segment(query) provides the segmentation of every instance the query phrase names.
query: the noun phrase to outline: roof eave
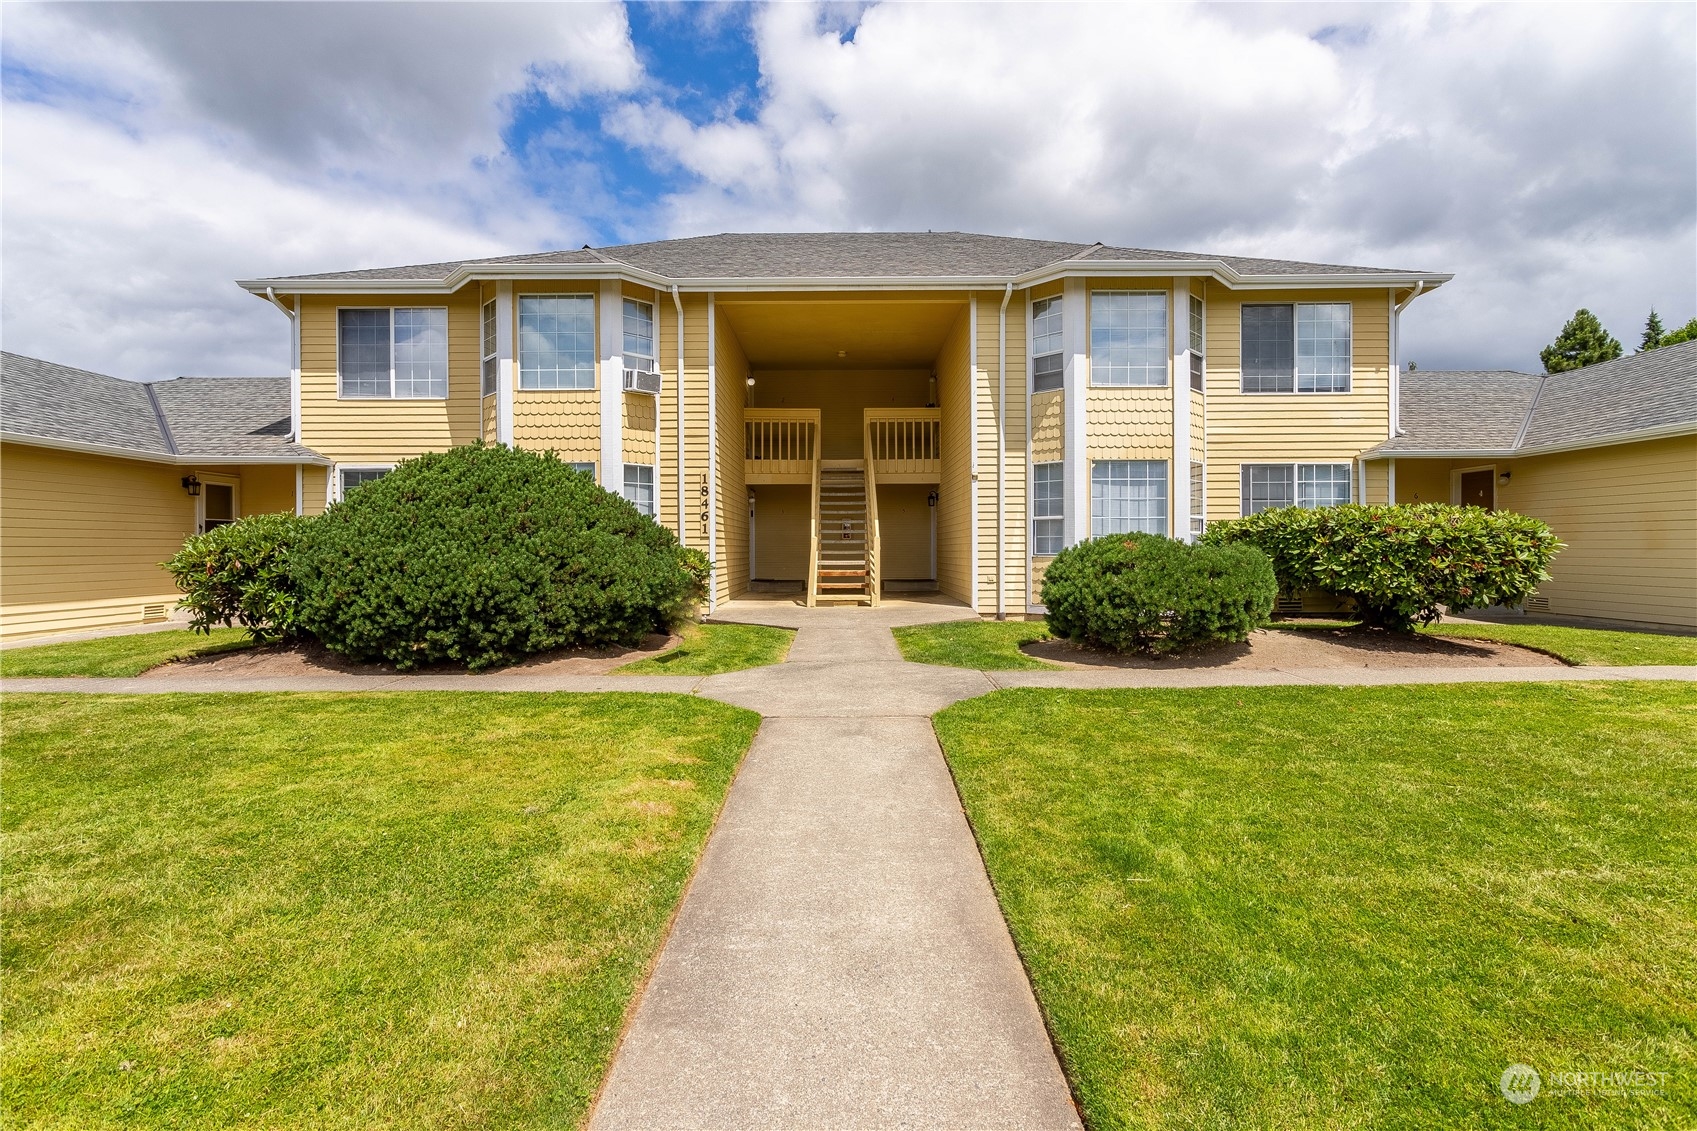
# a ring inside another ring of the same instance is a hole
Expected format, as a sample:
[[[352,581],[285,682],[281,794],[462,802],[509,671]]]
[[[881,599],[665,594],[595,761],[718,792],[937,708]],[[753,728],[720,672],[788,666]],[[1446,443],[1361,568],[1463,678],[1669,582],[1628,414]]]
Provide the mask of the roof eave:
[[[61,451],[177,466],[217,464],[311,465],[331,466],[333,461],[316,453],[301,455],[293,453],[279,453],[272,455],[211,455],[193,452],[175,454],[79,441],[56,437],[48,437],[0,430],[0,442],[32,446]]]
[[[1423,283],[1428,291],[1454,278],[1449,274],[1331,272],[1294,275],[1245,275],[1222,261],[1177,260],[1169,261],[1064,261],[1012,275],[940,276],[710,277],[670,277],[625,264],[583,263],[538,265],[526,263],[464,265],[440,279],[239,279],[236,285],[262,298],[269,291],[285,294],[453,294],[470,282],[488,280],[617,279],[662,290],[733,292],[787,290],[958,290],[1003,289],[1011,282],[1018,290],[1069,276],[1135,277],[1207,276],[1232,289],[1293,289],[1335,286],[1403,288]]]
[[[1697,436],[1697,421],[1686,421],[1560,443],[1510,448],[1390,449],[1379,447],[1363,452],[1360,458],[1395,458],[1440,459],[1478,458],[1516,459],[1690,435]]]

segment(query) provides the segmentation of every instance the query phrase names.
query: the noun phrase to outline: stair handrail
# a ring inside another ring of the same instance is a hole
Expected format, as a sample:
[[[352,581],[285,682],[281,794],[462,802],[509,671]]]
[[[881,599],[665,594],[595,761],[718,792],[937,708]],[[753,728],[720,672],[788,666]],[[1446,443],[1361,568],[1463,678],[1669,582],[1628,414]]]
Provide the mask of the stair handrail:
[[[878,514],[875,466],[876,462],[873,444],[873,413],[877,410],[868,409],[863,412],[866,512],[867,589],[870,605],[875,608],[880,605],[881,545],[881,533]]]
[[[822,430],[819,413],[815,410],[810,428],[812,449],[811,490],[811,508],[809,552],[805,601],[806,607],[815,607],[817,602],[821,525]]]

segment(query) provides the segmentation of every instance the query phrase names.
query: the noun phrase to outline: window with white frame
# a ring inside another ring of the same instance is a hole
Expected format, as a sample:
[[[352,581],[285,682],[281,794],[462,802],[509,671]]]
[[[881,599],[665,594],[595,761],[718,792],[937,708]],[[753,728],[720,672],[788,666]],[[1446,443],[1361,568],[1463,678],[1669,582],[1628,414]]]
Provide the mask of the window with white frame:
[[[1246,393],[1345,393],[1351,390],[1352,340],[1352,306],[1348,303],[1299,303],[1295,304],[1244,304],[1241,314],[1241,355],[1242,391]]]
[[[1200,392],[1204,390],[1205,325],[1203,300],[1193,294],[1189,299],[1189,356],[1190,382],[1192,390]]]
[[[338,367],[341,398],[383,398],[441,399],[447,397],[447,308],[421,308],[345,308],[338,311]]]
[[[1032,392],[1043,392],[1062,388],[1064,381],[1064,362],[1062,330],[1062,299],[1057,296],[1035,300],[1032,304]]]
[[[571,469],[588,475],[594,481],[596,464],[592,462],[569,462],[565,465]]]
[[[623,494],[625,499],[633,504],[639,512],[650,517],[655,516],[654,483],[654,466],[645,464],[624,464]]]
[[[1093,461],[1091,472],[1091,503],[1092,537],[1121,533],[1138,532],[1165,535],[1168,529],[1168,488],[1167,465],[1165,461],[1129,460]]]
[[[498,320],[496,300],[492,299],[483,304],[481,314],[482,349],[481,354],[481,395],[488,396],[495,394],[498,386],[498,351],[497,334]]]
[[[1098,386],[1165,386],[1169,377],[1167,292],[1093,291],[1090,296],[1091,384]]]
[[[1189,487],[1190,505],[1190,532],[1193,537],[1199,537],[1205,530],[1205,464],[1200,461],[1192,461],[1190,465]]]
[[[1241,469],[1241,513],[1246,516],[1265,510],[1294,506],[1313,508],[1347,504],[1351,501],[1351,465],[1347,463],[1293,463],[1289,464],[1244,464]]]
[[[346,467],[338,469],[338,498],[346,499],[350,491],[381,478],[390,471],[391,467]]]
[[[646,372],[656,372],[654,308],[650,303],[626,298],[623,302],[623,364],[625,368]]]
[[[1064,546],[1063,518],[1064,514],[1063,462],[1035,463],[1032,469],[1032,555],[1047,556],[1058,554]]]
[[[543,295],[519,297],[519,388],[528,390],[591,389],[595,387],[596,351],[595,318],[595,299],[593,295]]]

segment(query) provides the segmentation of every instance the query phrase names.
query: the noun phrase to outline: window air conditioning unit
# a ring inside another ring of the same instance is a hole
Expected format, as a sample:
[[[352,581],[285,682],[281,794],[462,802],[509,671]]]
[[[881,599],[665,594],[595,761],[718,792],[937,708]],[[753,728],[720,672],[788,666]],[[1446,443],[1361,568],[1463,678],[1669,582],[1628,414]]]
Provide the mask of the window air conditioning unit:
[[[662,378],[660,373],[626,367],[623,372],[623,389],[628,392],[636,392],[659,396],[662,386]]]

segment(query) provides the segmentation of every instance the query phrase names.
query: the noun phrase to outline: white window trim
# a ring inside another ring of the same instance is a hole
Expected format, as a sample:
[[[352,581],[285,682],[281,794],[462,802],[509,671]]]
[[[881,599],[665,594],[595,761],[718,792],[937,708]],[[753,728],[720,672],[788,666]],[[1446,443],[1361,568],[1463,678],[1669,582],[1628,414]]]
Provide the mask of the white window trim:
[[[348,471],[380,471],[386,473],[393,470],[396,465],[392,463],[386,464],[343,464],[339,463],[334,466],[332,477],[334,492],[334,502],[341,502],[344,497],[343,472]]]
[[[1167,307],[1167,313],[1162,324],[1170,336],[1174,306],[1172,292],[1163,290],[1112,288],[1098,288],[1087,291],[1085,300],[1086,324],[1084,341],[1091,358],[1089,387],[1093,388],[1114,389],[1165,389],[1173,386],[1172,351],[1173,343],[1170,339],[1163,353],[1164,379],[1156,384],[1138,383],[1122,384],[1101,382],[1097,378],[1097,368],[1093,345],[1093,299],[1098,294],[1116,294],[1162,297]]]
[[[655,303],[645,300],[622,295],[620,306],[621,328],[621,355],[623,368],[640,370],[644,372],[658,372],[659,333]],[[653,355],[634,353],[630,350],[628,336],[623,333],[622,324],[625,302],[633,303],[647,308],[650,328]],[[633,358],[645,362],[645,367],[631,364]]]
[[[1059,348],[1040,354],[1032,353],[1028,359],[1028,378],[1027,383],[1028,395],[1064,391],[1065,358],[1066,354],[1065,339],[1066,313],[1062,293],[1029,298],[1027,306],[1028,318],[1027,332],[1028,341],[1034,343],[1036,336],[1035,324],[1038,317],[1036,310],[1037,304],[1047,302],[1060,307],[1060,316],[1062,327],[1062,343]],[[1061,384],[1050,389],[1038,390],[1035,385],[1037,360],[1051,356],[1058,356],[1062,359]]]
[[[1239,376],[1238,391],[1241,395],[1258,397],[1300,396],[1304,397],[1327,396],[1347,396],[1356,392],[1353,378],[1355,337],[1354,328],[1354,300],[1347,300],[1336,303],[1260,302],[1240,304],[1238,325],[1239,343]],[[1298,387],[1300,378],[1296,368],[1300,348],[1296,336],[1299,323],[1297,308],[1304,305],[1342,305],[1350,307],[1350,343],[1347,361],[1348,387],[1341,390],[1302,390]],[[1291,379],[1293,387],[1288,391],[1264,390],[1249,390],[1244,387],[1245,379],[1242,366],[1242,306],[1286,306],[1291,309],[1293,340],[1293,349]]]
[[[446,402],[452,392],[451,327],[450,308],[443,306],[407,305],[403,306],[337,306],[333,332],[336,345],[336,380],[338,401],[379,402],[401,400]],[[447,369],[444,379],[445,392],[442,397],[395,396],[394,337],[394,312],[398,309],[436,309],[444,312],[444,350]],[[385,396],[350,395],[344,392],[340,353],[340,313],[345,310],[388,310],[390,319],[389,340],[389,394]]]
[[[1088,502],[1089,514],[1088,537],[1092,538],[1109,536],[1114,533],[1131,533],[1127,532],[1113,532],[1101,535],[1095,533],[1097,517],[1095,506],[1095,470],[1098,465],[1109,463],[1135,463],[1158,464],[1163,468],[1163,488],[1161,524],[1161,531],[1130,531],[1140,533],[1156,533],[1164,537],[1171,537],[1174,511],[1173,498],[1173,462],[1167,459],[1144,459],[1129,457],[1106,457],[1088,459],[1092,488]]]
[[[593,291],[564,291],[560,292],[523,292],[514,294],[512,314],[514,321],[514,386],[517,391],[529,393],[574,393],[595,391],[600,388],[601,380],[599,295]],[[596,328],[596,345],[593,351],[592,366],[592,384],[585,386],[574,386],[567,388],[529,388],[523,385],[524,365],[523,353],[522,312],[523,301],[529,298],[586,298],[591,300]]]
[[[1244,470],[1251,467],[1289,467],[1292,472],[1292,506],[1300,506],[1300,467],[1348,467],[1351,472],[1347,478],[1349,489],[1349,496],[1344,505],[1356,503],[1358,492],[1350,459],[1337,460],[1312,460],[1294,461],[1264,460],[1243,461],[1238,464],[1239,517],[1247,517],[1248,512],[1244,511]],[[1206,473],[1204,473],[1204,492],[1206,492]]]
[[[565,465],[573,469],[586,471],[596,483],[600,485],[600,479],[597,462],[592,460],[564,460]]]
[[[1206,361],[1207,357],[1207,327],[1208,317],[1206,300],[1193,292],[1186,292],[1187,299],[1185,315],[1187,358],[1186,386],[1192,391],[1206,395],[1207,377]],[[1195,339],[1191,332],[1191,301],[1200,307],[1201,323],[1200,336],[1201,348],[1197,349],[1193,343]],[[1193,383],[1191,374],[1188,370],[1191,357],[1199,363],[1201,382],[1200,387]]]
[[[1037,522],[1056,522],[1059,526],[1059,540],[1061,547],[1065,548],[1066,528],[1065,501],[1065,460],[1051,460],[1037,461],[1033,460],[1030,464],[1031,503],[1028,528],[1029,556],[1034,559],[1051,558],[1056,554],[1039,551],[1037,547]],[[1061,489],[1061,514],[1053,516],[1039,516],[1036,512],[1037,493],[1036,472],[1039,467],[1059,467],[1059,480],[1056,485]]]
[[[479,384],[481,398],[498,395],[500,382],[499,359],[499,346],[500,304],[498,296],[493,296],[479,305],[479,336],[486,334],[485,312],[492,306],[496,310],[493,322],[494,333],[481,343],[480,349]],[[492,362],[495,366],[495,379],[492,387],[485,387],[485,371]]]
[[[656,465],[648,463],[627,463],[622,464],[620,495],[635,506],[636,502],[625,493],[627,486],[626,480],[632,470],[647,471],[650,477],[649,488],[651,492],[651,510],[642,513],[657,522],[659,521],[659,478]]]

